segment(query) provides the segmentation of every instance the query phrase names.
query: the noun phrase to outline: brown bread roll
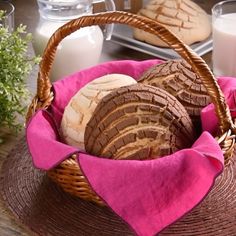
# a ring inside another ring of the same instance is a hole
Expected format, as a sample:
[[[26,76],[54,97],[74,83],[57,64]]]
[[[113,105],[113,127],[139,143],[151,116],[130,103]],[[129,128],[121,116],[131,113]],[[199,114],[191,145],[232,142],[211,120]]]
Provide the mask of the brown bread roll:
[[[191,146],[195,136],[193,125],[188,114],[182,105],[174,97],[163,90],[152,86],[137,84],[117,89],[106,96],[100,101],[86,127],[85,132],[85,148],[88,153],[98,156],[116,159],[144,159],[158,157],[170,154],[183,148]]]
[[[178,99],[185,108],[190,116],[195,125],[199,125],[200,115],[200,110],[210,103],[210,98],[208,94],[206,89],[202,83],[198,75],[194,73],[190,65],[184,60],[180,59],[181,60],[170,60],[161,64],[155,65],[145,72],[143,73],[138,82],[143,84],[150,85],[164,89]]]
[[[181,39],[184,43],[190,45],[196,42],[202,41],[209,37],[211,30],[211,23],[209,18],[205,11],[199,6],[195,3],[190,0],[151,0],[145,7],[140,10],[138,14],[139,14],[157,21],[162,24],[168,29]],[[133,32],[134,38],[147,43],[152,44],[157,46],[168,47],[165,43],[156,36],[152,34],[139,29],[135,28]]]

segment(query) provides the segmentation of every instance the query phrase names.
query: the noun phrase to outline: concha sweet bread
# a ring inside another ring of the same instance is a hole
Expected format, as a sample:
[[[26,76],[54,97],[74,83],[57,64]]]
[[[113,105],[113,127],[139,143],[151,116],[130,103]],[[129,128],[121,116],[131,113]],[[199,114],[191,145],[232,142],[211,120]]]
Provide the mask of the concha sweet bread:
[[[200,120],[200,110],[210,103],[210,98],[208,94],[206,89],[202,83],[198,75],[194,73],[190,65],[184,60],[180,59],[181,60],[170,60],[161,64],[155,65],[142,74],[138,82],[143,84],[150,85],[164,89],[178,99],[185,108],[195,124]]]
[[[201,41],[205,39],[210,35],[211,31],[211,23],[208,16],[204,10],[199,6],[195,3],[190,0],[152,0],[143,8],[137,13],[149,18],[153,19],[162,24],[168,29],[181,39],[185,44],[190,45],[196,42]],[[155,35],[149,33],[139,29],[135,28],[133,34],[134,38],[144,42],[158,46],[166,47],[167,45]]]
[[[64,111],[62,120],[61,125],[61,129],[62,135],[66,143],[73,146],[80,148],[84,150],[84,134],[86,125],[95,109],[98,103],[102,98],[113,90],[126,85],[137,84],[136,80],[129,76],[121,74],[109,74],[94,80],[87,84],[76,93],[71,99]]]
[[[90,120],[87,124],[85,132],[85,148],[88,153],[98,156],[116,159],[141,159],[154,158],[166,155],[191,145],[194,139],[195,133],[193,125],[187,112],[180,102],[171,95],[162,89],[147,85],[137,84],[120,88],[110,93],[101,100],[96,108],[94,113]]]

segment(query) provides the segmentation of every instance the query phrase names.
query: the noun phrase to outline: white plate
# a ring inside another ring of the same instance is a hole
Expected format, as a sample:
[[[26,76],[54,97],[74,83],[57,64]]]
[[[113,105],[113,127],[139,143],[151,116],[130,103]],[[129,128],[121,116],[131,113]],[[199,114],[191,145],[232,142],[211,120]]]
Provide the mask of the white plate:
[[[156,57],[164,59],[173,59],[181,57],[173,50],[168,48],[163,48],[151,45],[137,40],[133,38],[132,33],[132,28],[127,25],[123,25],[117,24],[115,25],[114,26],[114,30],[111,39],[111,41],[124,46],[138,51],[143,52]],[[207,53],[212,50],[212,37],[209,37],[209,38],[201,42],[197,43],[191,45],[191,48],[200,56],[201,56]]]

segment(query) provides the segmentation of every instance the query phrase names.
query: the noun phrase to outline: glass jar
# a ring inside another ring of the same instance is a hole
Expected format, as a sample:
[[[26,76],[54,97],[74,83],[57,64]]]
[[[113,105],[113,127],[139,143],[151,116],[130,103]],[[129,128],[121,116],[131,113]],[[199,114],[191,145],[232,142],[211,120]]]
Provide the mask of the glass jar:
[[[14,29],[14,11],[15,9],[13,5],[9,2],[0,2],[0,11],[4,11],[5,13],[4,12],[4,16],[1,20],[0,18],[0,25],[2,25],[6,28],[7,28],[9,32],[12,32]]]
[[[62,40],[58,47],[50,76],[50,80],[54,81],[60,79],[65,76],[97,64],[101,54],[103,42],[103,34],[99,26],[83,27]],[[33,47],[36,55],[42,55],[48,41],[52,34],[61,26],[71,20],[85,15],[92,14],[93,7],[93,3],[98,2],[105,2],[106,10],[115,10],[115,5],[113,0],[102,0],[98,1],[86,0],[37,0],[38,3],[40,16],[39,21],[34,33]],[[106,34],[104,38],[109,39],[112,33],[112,26],[108,25],[105,30]]]

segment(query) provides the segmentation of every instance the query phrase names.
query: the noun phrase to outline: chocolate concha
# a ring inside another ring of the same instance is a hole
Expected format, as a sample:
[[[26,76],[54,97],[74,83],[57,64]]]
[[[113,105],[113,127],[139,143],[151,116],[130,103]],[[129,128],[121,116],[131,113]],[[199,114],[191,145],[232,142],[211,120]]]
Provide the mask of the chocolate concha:
[[[186,44],[190,45],[196,42],[202,41],[209,37],[211,30],[211,23],[209,18],[205,11],[197,4],[190,0],[154,0],[147,3],[138,13],[139,14],[157,21],[163,25],[172,32],[176,35]],[[150,33],[144,31],[140,29],[134,28],[134,38],[154,45],[159,46],[166,47],[167,45],[160,39],[156,36]]]
[[[80,89],[71,99],[65,109],[63,115],[61,126],[62,135],[66,143],[84,150],[84,134],[86,125],[100,100],[106,95],[110,93],[111,91],[120,87],[132,84],[137,84],[136,80],[129,76],[121,74],[109,74],[93,80]]]
[[[150,85],[164,89],[178,99],[185,108],[190,116],[190,117],[194,123],[198,123],[200,119],[200,112],[203,107],[207,106],[210,102],[210,98],[208,94],[206,89],[202,83],[198,75],[194,73],[190,65],[184,60],[180,59],[181,60],[170,60],[161,64],[155,65],[148,70],[142,74],[138,82],[143,84]]]
[[[88,153],[98,156],[116,159],[149,159],[164,156],[172,153],[183,148],[191,146],[195,136],[194,128],[190,118],[187,112],[180,102],[174,97],[162,89],[147,85],[137,84],[120,88],[112,92],[106,96],[100,101],[86,127],[85,134],[85,148]]]

